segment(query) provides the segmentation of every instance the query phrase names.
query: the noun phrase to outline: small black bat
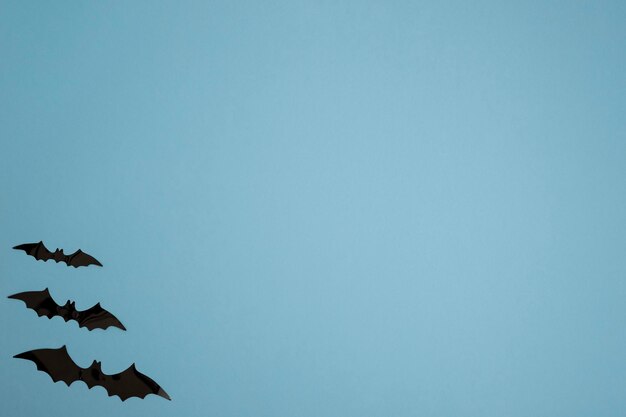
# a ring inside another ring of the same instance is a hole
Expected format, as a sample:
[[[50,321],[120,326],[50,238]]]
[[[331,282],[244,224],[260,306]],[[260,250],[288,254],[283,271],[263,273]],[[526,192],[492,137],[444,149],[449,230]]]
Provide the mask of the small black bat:
[[[42,241],[36,243],[29,243],[23,244],[13,247],[13,249],[26,251],[25,252],[29,255],[33,256],[36,260],[41,260],[46,261],[51,259],[58,263],[60,262],[64,262],[69,266],[76,267],[94,265],[101,266],[103,265],[96,259],[88,254],[83,252],[79,249],[71,255],[65,255],[62,249],[57,248],[54,252],[50,252],[45,246]]]
[[[134,363],[121,373],[110,375],[102,373],[101,362],[95,361],[87,368],[82,368],[73,361],[65,345],[57,349],[38,349],[25,352],[14,356],[14,358],[26,359],[34,362],[39,370],[47,373],[54,382],[63,381],[69,386],[76,381],[82,381],[90,388],[97,386],[103,386],[110,397],[116,395],[123,401],[131,397],[145,398],[148,394],[155,394],[167,399],[171,400],[168,394],[153,380],[137,370]]]
[[[122,323],[116,317],[106,310],[101,307],[99,303],[88,309],[83,311],[76,310],[74,302],[67,301],[63,306],[57,304],[50,294],[48,288],[41,291],[33,291],[18,293],[7,297],[25,302],[27,308],[33,309],[40,317],[45,316],[50,319],[56,316],[62,317],[65,321],[74,320],[78,322],[79,327],[86,327],[89,331],[98,328],[105,329],[111,326],[126,330]]]

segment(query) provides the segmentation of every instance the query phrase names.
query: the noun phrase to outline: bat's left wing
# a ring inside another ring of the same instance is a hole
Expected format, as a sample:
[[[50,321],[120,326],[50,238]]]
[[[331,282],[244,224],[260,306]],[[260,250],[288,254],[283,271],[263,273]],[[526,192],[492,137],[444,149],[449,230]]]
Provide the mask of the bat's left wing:
[[[83,371],[72,359],[69,355],[65,345],[57,349],[38,349],[25,352],[14,356],[14,358],[29,360],[35,363],[38,370],[45,372],[51,377],[54,382],[62,381],[69,386],[76,380],[81,380],[81,375]]]
[[[58,305],[50,295],[48,288],[41,291],[29,291],[10,295],[8,298],[20,300],[24,302],[28,308],[33,309],[40,317],[45,316],[50,319],[55,316],[60,315],[58,311]]]
[[[39,243],[27,243],[18,245],[13,247],[13,249],[18,250],[22,250],[28,255],[33,256],[37,260],[42,260],[45,262],[53,258],[53,254],[46,248],[42,241],[37,242]]]

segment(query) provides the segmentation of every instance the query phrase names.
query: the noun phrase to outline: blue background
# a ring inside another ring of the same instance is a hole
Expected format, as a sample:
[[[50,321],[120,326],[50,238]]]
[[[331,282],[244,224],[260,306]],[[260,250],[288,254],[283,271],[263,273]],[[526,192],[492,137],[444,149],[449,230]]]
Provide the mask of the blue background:
[[[6,416],[359,416],[623,416],[626,411],[626,184],[626,24],[626,3],[620,1],[430,2],[396,1],[1,1],[0,6],[0,190],[0,327],[1,409]],[[162,385],[174,401],[153,396],[121,402],[100,388],[54,383],[31,363],[11,358],[16,352],[64,345],[82,367],[98,358],[107,374],[118,372],[132,363]],[[47,321],[5,295],[48,287],[59,303],[71,298],[82,310],[98,302],[118,316],[129,330],[87,331],[57,318]],[[71,269],[62,264],[37,262],[10,247],[40,240],[71,253],[79,247],[97,257],[105,266]]]

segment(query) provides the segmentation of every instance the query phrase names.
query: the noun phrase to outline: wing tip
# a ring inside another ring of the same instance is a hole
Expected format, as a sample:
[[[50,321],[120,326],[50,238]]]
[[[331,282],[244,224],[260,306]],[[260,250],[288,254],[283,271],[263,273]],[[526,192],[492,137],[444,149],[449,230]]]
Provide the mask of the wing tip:
[[[39,242],[28,243],[24,243],[14,246],[13,249],[20,250],[27,250],[34,246],[41,245],[43,245],[43,241],[40,240]]]
[[[101,327],[101,329],[106,331],[107,329],[111,327],[120,329],[122,331],[127,331],[127,330],[124,325],[120,322],[119,322],[115,324],[109,324],[105,327]]]
[[[162,397],[168,400],[169,401],[171,401],[171,398],[163,389],[159,387],[159,391],[155,394]]]

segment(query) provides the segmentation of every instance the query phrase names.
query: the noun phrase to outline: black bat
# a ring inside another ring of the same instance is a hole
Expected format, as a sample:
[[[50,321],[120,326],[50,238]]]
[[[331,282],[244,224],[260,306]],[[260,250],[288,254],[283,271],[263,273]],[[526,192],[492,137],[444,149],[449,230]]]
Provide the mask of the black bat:
[[[116,317],[106,310],[101,307],[99,303],[88,309],[83,311],[78,311],[75,307],[75,302],[68,301],[62,306],[57,304],[50,294],[48,288],[41,291],[33,291],[18,293],[7,297],[25,302],[27,308],[33,309],[40,317],[45,316],[50,319],[56,316],[62,317],[65,321],[74,320],[78,322],[79,327],[86,327],[89,331],[98,328],[105,329],[111,326],[126,330],[122,323]]]
[[[45,246],[41,240],[40,242],[23,244],[13,247],[13,249],[26,251],[25,252],[29,255],[33,256],[36,260],[41,260],[46,261],[51,259],[58,263],[60,262],[64,262],[69,266],[77,267],[93,265],[102,266],[102,264],[96,259],[88,254],[83,252],[79,249],[71,255],[65,255],[62,249],[57,248],[54,252],[50,252]]]
[[[38,349],[24,352],[13,357],[34,361],[38,370],[46,372],[54,382],[63,381],[69,386],[76,381],[82,381],[90,388],[97,386],[103,386],[110,397],[116,395],[123,401],[131,397],[145,398],[148,394],[155,394],[167,399],[171,400],[168,394],[153,380],[137,370],[134,363],[121,373],[110,375],[102,373],[101,362],[95,361],[87,368],[82,368],[73,361],[65,345],[57,349]]]

